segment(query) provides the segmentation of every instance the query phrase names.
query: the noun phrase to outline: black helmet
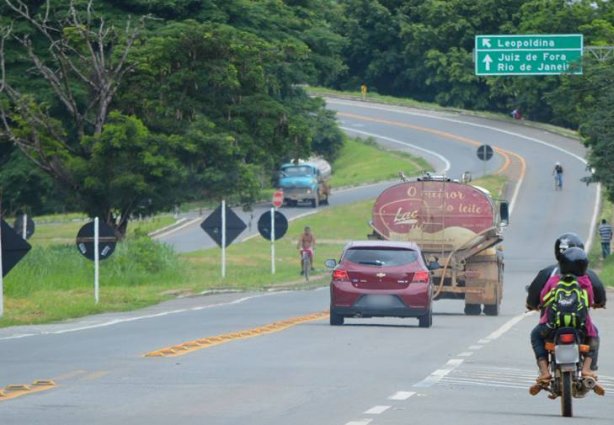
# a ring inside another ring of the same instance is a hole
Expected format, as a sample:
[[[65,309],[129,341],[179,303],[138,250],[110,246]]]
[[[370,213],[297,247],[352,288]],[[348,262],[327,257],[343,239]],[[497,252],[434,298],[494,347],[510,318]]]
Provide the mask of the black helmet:
[[[571,274],[576,276],[580,276],[585,274],[587,270],[589,261],[587,256],[584,250],[578,247],[571,247],[559,255],[559,262],[558,262],[561,276]]]
[[[564,233],[557,238],[555,242],[554,249],[555,257],[558,262],[560,254],[570,247],[578,247],[584,250],[584,243],[577,234],[573,233]]]

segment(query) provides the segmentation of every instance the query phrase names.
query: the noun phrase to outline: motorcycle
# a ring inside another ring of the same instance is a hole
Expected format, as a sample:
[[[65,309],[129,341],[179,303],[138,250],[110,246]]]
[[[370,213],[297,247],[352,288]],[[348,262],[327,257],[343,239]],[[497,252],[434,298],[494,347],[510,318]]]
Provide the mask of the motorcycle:
[[[565,417],[573,417],[572,402],[573,398],[583,398],[589,392],[596,389],[597,381],[592,377],[583,377],[581,372],[585,357],[590,349],[589,345],[582,343],[584,336],[582,332],[574,328],[563,327],[555,330],[552,340],[546,342],[545,347],[548,352],[549,365],[552,377],[549,383],[541,383],[542,390],[548,391],[550,399],[561,398],[561,415]]]

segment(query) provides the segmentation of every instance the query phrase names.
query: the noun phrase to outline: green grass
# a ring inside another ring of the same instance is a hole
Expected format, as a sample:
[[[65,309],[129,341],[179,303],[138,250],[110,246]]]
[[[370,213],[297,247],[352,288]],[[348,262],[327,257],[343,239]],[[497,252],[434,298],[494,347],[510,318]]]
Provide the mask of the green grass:
[[[146,236],[129,238],[125,241],[117,245],[116,252],[108,259],[101,262],[100,288],[106,299],[97,306],[93,301],[94,276],[93,263],[79,254],[73,245],[62,245],[35,246],[21,262],[4,279],[5,300],[5,315],[0,321],[0,326],[30,323],[41,323],[101,312],[131,309],[157,302],[165,298],[156,294],[151,288],[173,286],[177,285],[175,279],[182,274],[181,259],[168,247],[154,242]]]
[[[614,286],[614,254],[603,260],[601,257],[601,245],[599,235],[600,234],[596,233],[589,253],[590,267],[597,271],[603,283],[609,286]],[[607,194],[604,189],[602,193],[602,201],[598,224],[600,223],[602,218],[605,218],[610,224],[614,224],[614,205],[607,198]]]
[[[303,227],[308,224],[313,228],[318,241],[316,251],[316,274],[311,283],[323,284],[327,277],[322,262],[328,258],[337,258],[346,240],[366,238],[370,230],[367,224],[372,201],[323,210],[318,214],[291,222],[288,234],[276,243],[276,275],[271,274],[270,242],[259,237],[231,245],[227,250],[227,273],[224,279],[221,275],[221,249],[212,249],[177,255],[163,245],[154,243],[147,238],[130,238],[118,246],[117,251],[100,265],[100,303],[96,305],[93,298],[93,263],[80,256],[72,245],[36,246],[5,279],[5,315],[0,321],[2,327],[20,324],[41,323],[102,312],[131,310],[172,298],[179,294],[195,294],[212,289],[260,289],[281,284],[302,283],[296,242]]]
[[[501,197],[505,184],[507,180],[504,176],[500,175],[489,175],[472,182],[471,184],[481,187],[489,191],[489,192],[494,199],[498,199]]]
[[[370,231],[368,223],[372,201],[366,201],[351,205],[327,209],[323,209],[320,213],[290,222],[288,232],[285,237],[275,242],[276,259],[275,263],[276,275],[271,275],[271,243],[259,236],[230,246],[227,250],[227,272],[225,280],[221,276],[221,251],[217,249],[202,250],[181,256],[189,263],[191,273],[190,284],[197,291],[222,288],[255,289],[286,283],[301,283],[302,279],[299,275],[300,261],[296,244],[304,226],[310,225],[316,238],[316,248],[315,267],[320,273],[324,270],[323,262],[328,258],[337,258],[344,244],[351,239],[365,239]]]
[[[424,171],[431,171],[432,167],[423,159],[399,152],[382,150],[372,139],[363,140],[359,139],[347,139],[339,159],[334,163],[331,184],[334,187],[350,186],[398,178],[399,171],[403,171],[408,176],[416,175]]]
[[[55,216],[55,220],[50,220],[45,217],[41,219],[37,217],[34,219],[36,224],[34,233],[28,242],[33,246],[67,245],[76,243],[76,237],[80,228],[91,220],[84,216],[72,217],[71,214],[66,216]],[[175,218],[170,214],[161,214],[154,217],[140,220],[134,220],[129,223],[128,230],[128,235],[135,234],[146,234],[154,230],[162,228],[176,222]]]

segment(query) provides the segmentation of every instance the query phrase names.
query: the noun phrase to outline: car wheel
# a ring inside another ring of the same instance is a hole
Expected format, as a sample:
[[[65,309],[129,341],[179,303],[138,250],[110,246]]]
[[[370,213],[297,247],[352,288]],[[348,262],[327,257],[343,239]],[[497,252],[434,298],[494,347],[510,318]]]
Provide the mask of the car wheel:
[[[464,311],[466,315],[480,315],[481,313],[481,305],[479,304],[465,304],[465,306]]]
[[[432,326],[432,310],[429,310],[428,313],[418,318],[419,322],[419,327],[424,328],[428,328]]]
[[[330,325],[333,326],[340,326],[344,324],[344,317],[331,311],[330,314]]]

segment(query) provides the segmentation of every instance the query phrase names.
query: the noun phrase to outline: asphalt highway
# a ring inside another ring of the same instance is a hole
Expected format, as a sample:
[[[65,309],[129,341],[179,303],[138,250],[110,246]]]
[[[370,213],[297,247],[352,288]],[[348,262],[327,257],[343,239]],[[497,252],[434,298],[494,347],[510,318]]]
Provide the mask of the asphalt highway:
[[[559,403],[542,394],[532,398],[527,392],[537,373],[528,339],[537,317],[524,311],[525,288],[538,269],[553,262],[553,241],[562,232],[575,231],[588,241],[593,235],[598,188],[582,184],[584,147],[576,141],[513,122],[500,122],[456,114],[429,112],[329,98],[329,107],[336,110],[342,127],[350,134],[371,137],[392,148],[422,153],[439,170],[454,178],[467,170],[476,176],[506,167],[517,167],[519,178],[507,193],[512,204],[511,225],[505,230],[505,287],[501,315],[472,317],[463,315],[463,302],[450,300],[435,302],[433,328],[421,329],[415,319],[348,319],[343,327],[330,327],[324,313],[329,304],[327,288],[299,291],[221,294],[180,299],[134,312],[106,314],[50,325],[0,329],[0,387],[50,380],[54,382],[5,392],[0,398],[0,421],[4,424],[110,424],[305,425],[456,424],[495,423],[502,425],[561,423]],[[608,309],[593,312],[602,335],[599,375],[608,392],[601,398],[593,394],[573,403],[577,423],[611,424],[614,413],[614,343],[608,330],[614,328],[614,315]],[[202,232],[191,241],[180,230],[161,238],[187,251],[207,247],[207,236]],[[340,191],[331,196],[331,205],[375,196],[382,187]],[[565,166],[564,190],[554,192],[551,170],[556,160]],[[476,147],[485,143],[495,148],[496,156],[485,165],[476,156]],[[286,209],[300,215],[314,210]]]

